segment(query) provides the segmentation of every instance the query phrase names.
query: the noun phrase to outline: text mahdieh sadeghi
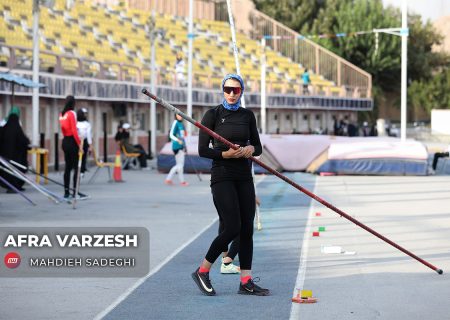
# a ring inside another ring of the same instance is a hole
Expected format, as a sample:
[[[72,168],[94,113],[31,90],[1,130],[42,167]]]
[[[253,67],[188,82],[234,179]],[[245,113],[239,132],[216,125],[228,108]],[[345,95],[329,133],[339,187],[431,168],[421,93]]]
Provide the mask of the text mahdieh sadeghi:
[[[8,235],[3,246],[4,248],[11,247],[34,247],[38,248],[60,246],[58,247],[69,248],[73,247],[80,248],[104,248],[108,247],[123,248],[138,248],[138,234],[62,234],[56,234],[53,240],[49,235],[19,234],[16,235]]]

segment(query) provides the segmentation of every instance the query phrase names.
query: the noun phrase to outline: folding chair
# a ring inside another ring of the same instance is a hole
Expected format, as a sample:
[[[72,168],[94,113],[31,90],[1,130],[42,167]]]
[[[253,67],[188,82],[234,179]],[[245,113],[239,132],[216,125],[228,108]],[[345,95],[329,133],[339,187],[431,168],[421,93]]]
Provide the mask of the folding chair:
[[[95,178],[98,172],[101,168],[107,168],[108,170],[109,181],[107,182],[112,182],[111,169],[112,167],[113,169],[115,164],[111,162],[103,162],[103,161],[98,159],[96,154],[95,149],[92,149],[93,157],[94,158],[97,169],[89,180],[88,183],[89,184],[94,181]]]
[[[122,143],[121,146],[122,153],[124,157],[122,164],[122,169],[126,168],[129,165],[135,169],[137,169],[138,165],[137,163],[137,159],[140,155],[140,153],[128,153],[125,147]]]

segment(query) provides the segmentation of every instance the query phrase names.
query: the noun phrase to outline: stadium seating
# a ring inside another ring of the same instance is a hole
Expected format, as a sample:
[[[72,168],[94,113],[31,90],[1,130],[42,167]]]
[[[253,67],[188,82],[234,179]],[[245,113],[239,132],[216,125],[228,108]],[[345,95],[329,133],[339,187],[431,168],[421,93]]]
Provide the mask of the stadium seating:
[[[41,40],[40,45],[41,50],[64,56],[61,61],[63,71],[72,74],[79,72],[79,58],[87,60],[83,65],[83,72],[95,76],[99,71],[99,64],[94,62],[107,63],[105,70],[105,77],[114,78],[120,72],[118,64],[123,66],[123,79],[138,81],[148,81],[150,77],[150,44],[148,22],[151,17],[150,13],[121,7],[108,8],[92,4],[87,1],[75,1],[72,8],[66,9],[66,0],[55,0],[55,6],[51,8],[41,6],[40,31]],[[193,70],[195,85],[220,86],[220,80],[225,73],[235,72],[235,64],[229,26],[227,22],[195,19],[194,24],[195,30]],[[165,71],[160,73],[160,81],[165,84],[174,84],[174,67],[177,53],[182,53],[187,61],[188,41],[188,19],[159,14],[155,15],[156,28],[165,29],[165,38],[158,41],[156,48],[156,62],[159,69]],[[32,0],[0,0],[0,41],[9,46],[32,48]],[[271,89],[277,92],[299,92],[303,67],[269,48],[266,48],[267,74],[266,78]],[[260,43],[241,33],[237,33],[237,42],[239,47],[241,72],[247,83],[259,85],[261,50]],[[327,92],[338,96],[342,90],[326,79],[310,70],[312,85],[319,88],[313,92]],[[56,57],[49,54],[41,54],[41,70],[47,70],[56,65]],[[17,58],[26,66],[31,66],[31,51],[24,51]],[[6,62],[10,56],[8,50],[0,50],[0,61]]]

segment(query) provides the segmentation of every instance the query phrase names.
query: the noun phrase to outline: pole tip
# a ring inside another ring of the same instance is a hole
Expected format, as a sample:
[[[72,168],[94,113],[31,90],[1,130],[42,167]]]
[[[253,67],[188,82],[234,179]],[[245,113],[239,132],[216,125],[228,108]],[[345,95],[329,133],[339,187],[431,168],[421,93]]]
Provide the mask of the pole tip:
[[[147,94],[148,92],[144,87],[141,92],[144,94]]]
[[[435,271],[439,274],[443,274],[443,270],[442,269],[438,269]]]

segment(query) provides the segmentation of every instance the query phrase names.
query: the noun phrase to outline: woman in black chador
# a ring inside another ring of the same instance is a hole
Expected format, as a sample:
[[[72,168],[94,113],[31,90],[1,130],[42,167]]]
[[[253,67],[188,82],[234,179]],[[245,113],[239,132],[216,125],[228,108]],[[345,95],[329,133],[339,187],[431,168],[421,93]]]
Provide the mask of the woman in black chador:
[[[27,152],[29,147],[30,141],[25,135],[19,122],[19,115],[16,113],[10,113],[8,120],[4,126],[0,130],[0,156],[8,160],[12,160],[25,166],[28,167]],[[0,175],[18,189],[24,191],[23,187],[24,181],[21,180],[1,170]],[[1,186],[6,188],[8,193],[14,193],[14,191],[4,184],[0,183]],[[16,168],[23,172],[27,172],[24,169]]]

